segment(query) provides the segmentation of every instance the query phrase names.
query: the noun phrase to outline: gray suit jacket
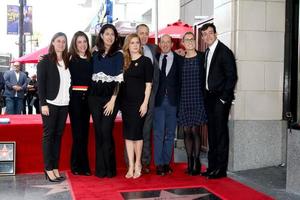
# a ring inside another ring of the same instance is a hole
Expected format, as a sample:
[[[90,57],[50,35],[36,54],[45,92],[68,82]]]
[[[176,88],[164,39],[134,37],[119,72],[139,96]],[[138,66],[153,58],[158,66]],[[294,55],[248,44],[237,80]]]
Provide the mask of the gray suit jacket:
[[[22,89],[21,90],[17,92],[17,97],[22,98],[24,98],[24,92],[26,91],[27,85],[27,78],[25,73],[21,71],[18,73],[20,73],[19,77],[19,81],[17,81],[17,78],[14,70],[10,70],[12,71],[6,71],[4,74],[5,88],[4,95],[2,96],[11,97],[15,97],[16,92],[13,88],[14,85],[18,85],[22,87]]]

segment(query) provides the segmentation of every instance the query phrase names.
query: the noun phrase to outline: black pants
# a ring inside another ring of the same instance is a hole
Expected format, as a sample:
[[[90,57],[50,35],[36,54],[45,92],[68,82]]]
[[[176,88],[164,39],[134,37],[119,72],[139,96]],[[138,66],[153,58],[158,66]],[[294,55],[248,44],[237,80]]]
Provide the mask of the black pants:
[[[36,113],[36,114],[40,114],[39,99],[36,97],[31,95],[30,97],[28,94],[27,98],[28,114],[33,114],[33,106],[35,107]],[[33,100],[33,104],[32,106],[32,102]]]
[[[72,171],[81,173],[90,172],[89,162],[88,157],[88,146],[89,126],[90,114],[88,104],[87,92],[83,91],[72,91],[69,108],[70,119],[71,123],[73,143],[72,147],[71,156],[71,169]]]
[[[116,175],[116,164],[115,149],[115,145],[113,135],[113,129],[116,116],[118,109],[117,102],[114,108],[113,114],[106,116],[103,114],[104,110],[103,108],[110,98],[104,98],[97,96],[89,96],[89,103],[90,111],[92,115],[95,132],[96,158],[95,175],[99,177],[112,177]]]
[[[222,171],[226,172],[228,165],[229,143],[229,138],[228,121],[229,113],[231,105],[231,101],[224,104],[221,101],[219,95],[214,94],[212,93],[206,92],[206,100],[208,120],[208,140],[209,144],[208,159],[208,170],[214,170],[219,169]]]
[[[60,154],[61,140],[63,132],[65,127],[68,111],[68,106],[57,106],[49,104],[48,103],[49,111],[49,116],[46,116],[42,115],[43,127],[43,140],[42,138],[43,148],[44,166],[46,170],[49,170],[58,169],[59,163]]]

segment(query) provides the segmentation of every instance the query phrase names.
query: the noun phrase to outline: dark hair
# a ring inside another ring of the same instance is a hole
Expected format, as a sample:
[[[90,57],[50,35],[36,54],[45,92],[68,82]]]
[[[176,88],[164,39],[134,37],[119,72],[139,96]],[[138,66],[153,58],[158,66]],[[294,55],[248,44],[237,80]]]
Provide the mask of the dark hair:
[[[114,25],[110,24],[106,24],[102,26],[100,31],[97,37],[96,41],[96,45],[99,52],[99,56],[101,56],[105,53],[105,49],[104,42],[101,36],[105,31],[105,30],[109,28],[112,29],[115,35],[115,40],[114,42],[108,51],[107,55],[110,56],[111,56],[117,51],[120,49],[120,45],[118,33]]]
[[[141,23],[143,24],[138,24],[140,25],[136,26],[136,33],[140,27],[146,27],[148,30],[149,32],[149,27],[145,24]]]
[[[48,51],[50,60],[57,64],[59,64],[57,59],[57,55],[55,51],[55,49],[52,43],[53,43],[56,38],[57,40],[57,38],[62,36],[65,37],[66,43],[66,47],[63,52],[62,54],[62,58],[64,62],[66,70],[68,68],[69,58],[68,54],[68,50],[67,37],[65,33],[59,32],[55,34],[52,38],[49,46],[49,50]]]
[[[212,23],[208,23],[204,24],[200,29],[201,33],[202,36],[202,31],[204,31],[208,29],[210,26],[213,30],[215,34],[216,32],[216,28],[214,24]]]
[[[85,53],[85,56],[87,56],[87,59],[90,60],[91,58],[91,54],[90,49],[89,40],[87,36],[84,32],[80,31],[77,31],[74,35],[71,42],[69,50],[69,53],[71,57],[71,59],[78,59],[79,57],[78,53],[78,49],[76,45],[76,44],[78,37],[82,37],[81,36],[85,38],[87,42],[87,49]]]

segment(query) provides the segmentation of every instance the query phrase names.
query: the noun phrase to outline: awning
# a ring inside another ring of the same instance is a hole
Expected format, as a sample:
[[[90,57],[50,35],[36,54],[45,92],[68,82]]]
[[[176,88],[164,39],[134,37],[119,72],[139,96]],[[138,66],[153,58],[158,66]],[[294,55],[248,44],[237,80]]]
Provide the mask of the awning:
[[[48,46],[43,48],[28,54],[18,58],[10,62],[13,62],[11,63],[18,62],[19,62],[23,64],[30,63],[38,63],[38,60],[39,62],[41,56],[47,54],[48,52],[48,48],[49,48]]]

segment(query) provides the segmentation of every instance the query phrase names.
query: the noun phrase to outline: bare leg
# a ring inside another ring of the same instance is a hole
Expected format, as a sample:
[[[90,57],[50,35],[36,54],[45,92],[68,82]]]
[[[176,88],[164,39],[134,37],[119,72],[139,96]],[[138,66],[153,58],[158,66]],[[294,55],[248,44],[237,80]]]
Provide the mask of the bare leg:
[[[127,178],[131,178],[133,177],[134,169],[134,141],[125,139],[125,143],[127,152],[128,162],[128,171],[126,175],[124,176]]]
[[[142,168],[141,159],[143,144],[143,140],[137,140],[136,142],[135,140],[134,149],[136,157],[135,168],[135,172],[133,178],[137,178],[141,176],[141,172]]]

